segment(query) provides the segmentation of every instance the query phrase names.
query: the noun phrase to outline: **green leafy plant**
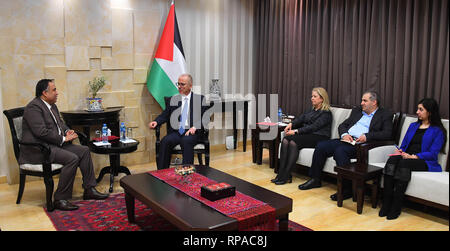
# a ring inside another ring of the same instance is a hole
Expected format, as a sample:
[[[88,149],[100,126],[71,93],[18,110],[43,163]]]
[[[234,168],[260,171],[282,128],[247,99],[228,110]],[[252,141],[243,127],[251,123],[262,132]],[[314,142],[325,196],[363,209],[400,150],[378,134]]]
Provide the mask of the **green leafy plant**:
[[[91,93],[93,98],[95,98],[99,90],[105,86],[106,82],[105,78],[102,76],[100,77],[96,77],[91,81],[89,81],[89,93]]]

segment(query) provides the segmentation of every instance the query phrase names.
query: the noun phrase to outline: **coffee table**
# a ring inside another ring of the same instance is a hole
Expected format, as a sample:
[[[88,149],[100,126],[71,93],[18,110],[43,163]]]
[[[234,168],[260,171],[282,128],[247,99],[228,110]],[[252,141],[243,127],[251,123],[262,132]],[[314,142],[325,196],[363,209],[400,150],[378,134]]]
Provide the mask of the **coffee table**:
[[[227,231],[238,230],[238,221],[219,212],[185,194],[148,173],[143,173],[124,177],[120,181],[120,185],[124,188],[128,218],[129,222],[135,222],[135,198],[150,207],[153,211],[170,222],[179,229],[185,231],[203,231],[208,230]],[[196,172],[218,182],[225,182],[236,187],[236,190],[247,195],[264,202],[275,208],[276,218],[279,219],[279,231],[288,231],[288,215],[292,210],[292,199],[230,175],[210,167],[204,166],[196,166]]]

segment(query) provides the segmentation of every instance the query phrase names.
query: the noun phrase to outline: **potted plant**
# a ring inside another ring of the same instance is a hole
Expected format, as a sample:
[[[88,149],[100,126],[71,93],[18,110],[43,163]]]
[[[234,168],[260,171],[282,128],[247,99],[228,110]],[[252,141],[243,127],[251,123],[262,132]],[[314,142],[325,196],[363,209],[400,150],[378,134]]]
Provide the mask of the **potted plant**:
[[[103,111],[102,102],[102,98],[96,98],[98,91],[105,86],[106,82],[105,78],[103,76],[99,77],[95,77],[92,81],[89,81],[89,92],[92,96],[91,98],[87,98],[87,103],[88,111]]]

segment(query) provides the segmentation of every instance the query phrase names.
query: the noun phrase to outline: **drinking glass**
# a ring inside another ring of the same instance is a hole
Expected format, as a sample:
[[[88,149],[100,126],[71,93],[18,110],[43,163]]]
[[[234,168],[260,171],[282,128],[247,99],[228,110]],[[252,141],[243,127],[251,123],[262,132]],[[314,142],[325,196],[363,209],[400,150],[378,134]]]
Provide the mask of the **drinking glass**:
[[[126,138],[133,138],[133,129],[130,127],[128,127],[127,130]]]
[[[100,130],[96,130],[95,133],[95,141],[99,142],[102,141],[101,135],[101,131]]]

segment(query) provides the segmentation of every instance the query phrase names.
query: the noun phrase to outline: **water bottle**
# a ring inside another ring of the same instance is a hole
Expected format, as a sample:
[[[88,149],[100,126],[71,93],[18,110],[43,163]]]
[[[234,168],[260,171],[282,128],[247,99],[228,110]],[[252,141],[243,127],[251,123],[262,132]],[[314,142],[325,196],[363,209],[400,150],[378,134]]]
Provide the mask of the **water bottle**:
[[[281,107],[279,107],[278,112],[278,122],[282,122],[282,111]]]
[[[106,125],[107,124],[103,124],[102,131],[102,142],[104,143],[108,143],[108,129]]]
[[[125,140],[126,138],[126,128],[124,122],[122,122],[120,126],[120,138],[121,140]]]

